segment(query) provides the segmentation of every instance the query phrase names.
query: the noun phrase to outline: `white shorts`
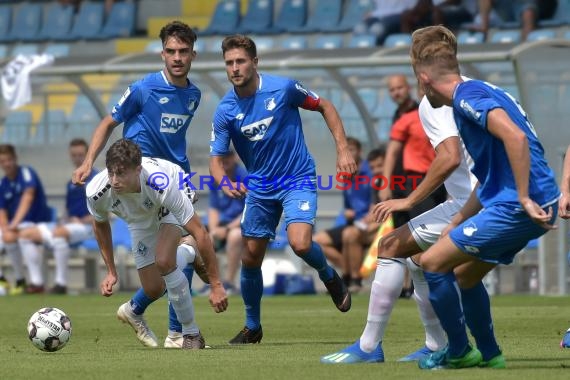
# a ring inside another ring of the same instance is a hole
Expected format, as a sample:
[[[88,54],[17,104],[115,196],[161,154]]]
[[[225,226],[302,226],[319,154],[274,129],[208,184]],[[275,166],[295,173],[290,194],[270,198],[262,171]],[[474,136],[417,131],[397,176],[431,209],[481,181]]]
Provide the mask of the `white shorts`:
[[[416,242],[421,249],[425,251],[439,239],[441,233],[450,222],[453,217],[463,206],[465,202],[458,202],[455,198],[444,202],[416,217],[408,222],[408,226]]]
[[[158,233],[161,224],[173,224],[178,226],[184,234],[186,232],[179,224],[179,223],[172,213],[169,213],[150,227],[146,228],[137,228],[137,226],[129,226],[132,244],[132,251],[134,258],[137,271],[138,270],[155,263],[155,256]]]
[[[69,244],[72,245],[80,243],[83,241],[94,237],[93,227],[91,223],[74,223],[67,223],[62,226],[68,231],[69,235]],[[42,237],[43,243],[49,248],[53,248],[53,234],[54,230],[58,225],[52,221],[48,223],[38,223],[37,227],[39,230]]]

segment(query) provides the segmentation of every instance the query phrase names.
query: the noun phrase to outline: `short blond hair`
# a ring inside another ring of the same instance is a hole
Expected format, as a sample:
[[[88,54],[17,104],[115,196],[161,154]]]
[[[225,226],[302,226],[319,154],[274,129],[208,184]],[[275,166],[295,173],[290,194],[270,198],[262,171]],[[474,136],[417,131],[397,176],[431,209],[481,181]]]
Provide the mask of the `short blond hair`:
[[[437,65],[437,69],[442,72],[451,72],[459,74],[459,66],[457,58],[457,40],[454,34],[448,29],[440,25],[421,28],[412,33],[412,43],[410,51],[411,61],[415,71],[418,66],[428,66]]]

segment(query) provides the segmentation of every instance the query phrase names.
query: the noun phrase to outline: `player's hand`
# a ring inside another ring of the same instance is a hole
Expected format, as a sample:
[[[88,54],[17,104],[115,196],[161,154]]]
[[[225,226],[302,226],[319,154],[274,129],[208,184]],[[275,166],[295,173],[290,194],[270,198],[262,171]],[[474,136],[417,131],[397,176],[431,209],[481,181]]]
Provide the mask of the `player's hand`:
[[[355,174],[358,170],[356,163],[347,148],[345,150],[338,152],[337,157],[337,166],[336,164],[337,173],[347,173],[351,176]]]
[[[226,292],[223,286],[219,282],[217,285],[211,284],[211,289],[209,297],[210,304],[213,308],[216,313],[222,312],[226,310],[228,306],[228,302]]]
[[[247,192],[247,189],[244,183],[240,182],[239,183],[235,182],[231,182],[228,184],[223,184],[219,187],[221,187],[223,192],[228,196],[235,199],[239,199],[244,198]]]
[[[117,282],[117,277],[116,275],[111,273],[107,273],[105,277],[101,282],[100,286],[101,294],[106,297],[112,296],[113,292],[113,287]]]
[[[74,170],[72,174],[72,183],[76,185],[84,185],[86,180],[89,176],[91,174],[92,168],[89,164],[84,162],[81,166]]]
[[[532,220],[535,223],[548,230],[555,229],[558,227],[550,223],[553,215],[553,211],[552,207],[548,207],[548,212],[546,212],[537,204],[529,198],[524,198],[521,202],[522,207]]]
[[[570,194],[562,194],[562,196],[559,201],[559,217],[563,218],[564,219],[569,219],[570,217]]]
[[[392,199],[379,203],[375,205],[372,212],[377,222],[385,222],[388,218],[391,213],[399,211],[406,211],[411,209],[411,205],[407,198],[401,199]]]

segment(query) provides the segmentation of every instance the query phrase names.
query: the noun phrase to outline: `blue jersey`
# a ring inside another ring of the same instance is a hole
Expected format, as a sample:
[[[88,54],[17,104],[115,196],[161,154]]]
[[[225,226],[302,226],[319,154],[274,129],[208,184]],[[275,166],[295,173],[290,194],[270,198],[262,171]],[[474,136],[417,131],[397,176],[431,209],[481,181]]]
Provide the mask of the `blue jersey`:
[[[42,184],[36,172],[31,167],[23,166],[19,166],[16,178],[12,181],[6,177],[2,178],[0,185],[0,209],[6,210],[8,216],[8,220],[11,221],[15,214],[20,203],[24,191],[31,188],[35,190],[34,199],[32,204],[28,212],[22,221],[25,222],[32,222],[36,223],[50,221],[52,217],[50,208],[48,207],[45,192]]]
[[[525,112],[517,101],[509,94],[502,89],[488,83],[476,80],[472,80],[461,83],[456,87],[453,100],[454,117],[462,139],[474,162],[471,170],[480,183],[478,194],[481,204],[485,207],[498,203],[511,203],[519,207],[518,196],[514,177],[505,148],[502,142],[487,131],[487,113],[496,108],[500,108],[504,110],[515,124],[523,131],[528,139],[530,158],[529,197],[542,207],[557,201],[560,193],[553,173],[544,157],[544,150],[538,139],[535,131]]]
[[[223,192],[221,187],[219,188],[215,187],[210,191],[209,198],[209,207],[215,209],[219,212],[219,221],[223,224],[228,224],[242,213],[245,203],[245,198],[230,198]],[[235,170],[236,179],[242,180],[246,177],[248,173],[242,166],[238,165]]]
[[[355,211],[355,220],[358,220],[362,218],[368,213],[373,195],[373,189],[370,183],[356,185],[354,181],[353,181],[348,189],[344,190],[343,193],[344,205],[345,209],[351,209]],[[369,168],[368,161],[364,160],[361,164],[357,176],[366,176],[370,180],[373,176]]]
[[[161,158],[177,164],[183,168],[186,172],[190,172],[190,164],[186,154],[186,134],[187,130],[201,99],[201,91],[191,83],[186,87],[176,87],[169,83],[164,73],[160,72],[149,74],[129,87],[112,110],[111,115],[116,122],[124,122],[123,137],[137,143],[141,149],[143,156]]]
[[[315,110],[320,101],[316,94],[305,89],[296,81],[283,77],[259,74],[259,87],[253,96],[239,98],[233,89],[226,94],[218,106],[214,115],[210,148],[211,156],[227,154],[230,140],[249,173],[249,189],[257,193],[266,193],[275,191],[275,186],[267,186],[268,181],[281,181],[285,180],[302,181],[309,177],[315,178],[315,163],[306,146],[298,107]]]
[[[86,199],[86,185],[75,185],[70,180],[67,184],[66,197],[66,207],[67,213],[69,217],[74,217],[81,218],[85,216],[89,215]],[[87,183],[99,172],[93,169],[90,175],[85,182]]]

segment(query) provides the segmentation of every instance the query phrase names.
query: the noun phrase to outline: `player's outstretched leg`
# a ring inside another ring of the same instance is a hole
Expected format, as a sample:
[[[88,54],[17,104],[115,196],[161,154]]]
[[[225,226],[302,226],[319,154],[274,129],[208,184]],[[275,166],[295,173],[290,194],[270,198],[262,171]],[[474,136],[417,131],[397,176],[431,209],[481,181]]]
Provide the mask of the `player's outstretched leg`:
[[[148,347],[157,347],[158,344],[156,336],[149,327],[142,313],[138,307],[135,300],[146,297],[147,300],[152,300],[146,296],[141,287],[137,292],[131,301],[127,302],[120,306],[117,312],[117,318],[123,322],[129,324],[134,330],[139,341],[144,345]]]
[[[321,358],[321,363],[330,364],[342,364],[365,363],[375,363],[384,362],[384,356],[382,348],[380,343],[371,353],[363,351],[360,347],[360,340],[357,340],[355,343],[339,351],[332,354],[326,355]]]
[[[233,338],[228,342],[230,345],[247,344],[253,344],[258,343],[262,340],[263,334],[260,318],[260,314],[261,300],[263,292],[263,281],[261,268],[252,268],[242,267],[241,274],[241,281],[242,297],[244,302],[246,314],[246,323],[243,329]]]

